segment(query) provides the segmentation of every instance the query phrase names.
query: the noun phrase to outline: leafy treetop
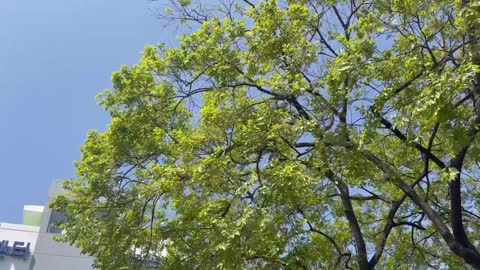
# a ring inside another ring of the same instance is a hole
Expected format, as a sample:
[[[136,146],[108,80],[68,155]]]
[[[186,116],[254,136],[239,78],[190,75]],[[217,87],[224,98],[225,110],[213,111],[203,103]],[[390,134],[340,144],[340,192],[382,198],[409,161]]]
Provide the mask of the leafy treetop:
[[[95,266],[101,269],[139,269],[147,267],[162,269],[435,269],[480,268],[479,176],[480,146],[478,135],[480,120],[480,44],[480,2],[465,0],[322,0],[206,1],[172,0],[162,16],[197,29],[179,37],[180,45],[174,49],[161,45],[145,47],[139,62],[112,73],[113,89],[103,91],[99,96],[101,105],[111,114],[111,122],[106,132],[91,131],[82,147],[82,158],[77,164],[77,179],[65,182],[67,193],[56,198],[51,207],[65,214],[63,240],[76,244],[95,258]],[[162,257],[156,264],[146,263],[150,257]]]

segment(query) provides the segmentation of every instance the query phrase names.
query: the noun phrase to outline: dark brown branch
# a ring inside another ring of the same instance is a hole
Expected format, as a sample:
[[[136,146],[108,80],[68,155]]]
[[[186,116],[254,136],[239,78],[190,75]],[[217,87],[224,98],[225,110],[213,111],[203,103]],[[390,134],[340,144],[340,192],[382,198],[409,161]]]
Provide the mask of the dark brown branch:
[[[395,222],[393,225],[393,227],[402,226],[408,226],[413,227],[420,230],[426,230],[426,228],[416,223],[405,221],[401,221],[399,222]]]
[[[226,216],[230,209],[232,204],[230,201],[222,212],[220,216],[223,218]]]
[[[241,0],[250,6],[254,8],[255,8],[255,5],[249,1],[247,0]]]
[[[458,172],[454,180],[449,184],[450,196],[450,207],[451,212],[450,216],[453,233],[456,239],[466,248],[473,251],[476,256],[469,257],[470,261],[465,260],[470,264],[480,269],[480,255],[472,244],[467,235],[463,224],[462,213],[461,175],[461,173],[466,155],[478,132],[479,132],[480,118],[479,104],[474,102],[474,110],[477,114],[472,125],[468,131],[468,141],[466,144],[452,160],[449,166],[456,169]],[[474,101],[480,97],[480,73],[477,72],[473,79],[472,86]],[[468,41],[472,44],[472,48],[478,44],[478,38],[472,34],[468,34]],[[472,63],[476,65],[480,65],[480,56],[478,52],[472,51],[473,56]],[[463,0],[462,4],[465,8],[473,2],[473,1]],[[473,25],[470,25],[469,33],[474,33],[477,26]]]
[[[371,195],[373,196],[349,196],[350,201],[351,200],[362,201],[379,200],[381,198],[375,195]],[[339,194],[332,194],[327,197],[331,198],[336,197],[340,197],[343,195]]]
[[[375,248],[375,253],[370,260],[368,264],[369,264],[369,269],[374,269],[382,255],[389,235],[392,229],[395,225],[394,220],[394,218],[401,204],[402,204],[406,197],[406,195],[404,195],[401,199],[392,203],[392,207],[387,217],[387,221],[381,234],[380,239]]]
[[[395,89],[394,92],[396,94],[400,93],[402,91],[410,86],[413,82],[421,77],[425,72],[423,69],[419,72],[413,77],[408,81],[404,83]]]
[[[315,228],[310,221],[306,218],[305,214],[302,209],[298,208],[297,209],[298,211],[302,217],[306,220],[307,224],[309,227],[309,231],[319,234],[327,239],[333,246],[339,256],[335,265],[338,265],[340,262],[342,257],[346,256],[350,257],[352,255],[349,253],[343,252],[339,245],[338,245],[332,237],[325,233]],[[348,267],[348,260],[345,264],[346,269],[350,269],[350,267]]]
[[[341,256],[343,253],[339,246],[338,245],[332,237],[325,233],[313,227],[313,226],[310,221],[306,219],[307,224],[309,227],[309,231],[319,234],[326,238],[334,247],[337,253]],[[303,214],[302,215],[303,217]]]
[[[480,256],[473,245],[469,239],[467,235],[463,224],[462,211],[461,177],[463,165],[467,152],[474,140],[476,135],[479,131],[478,126],[480,123],[480,115],[478,115],[475,120],[472,127],[468,132],[469,141],[468,141],[467,145],[463,147],[450,163],[450,167],[454,168],[458,171],[453,181],[449,183],[450,197],[450,205],[451,215],[450,215],[452,230],[455,237],[464,247],[469,248],[473,250]]]
[[[345,31],[346,33],[349,26],[342,18],[338,10],[335,5],[332,8],[334,12],[342,27],[343,27]]]
[[[357,253],[357,262],[360,270],[369,269],[368,262],[366,246],[360,226],[355,214],[353,207],[349,198],[349,193],[348,186],[343,180],[336,176],[333,172],[329,170],[326,174],[326,177],[330,179],[332,182],[336,183],[337,187],[341,194],[341,200],[344,210],[345,215],[348,221],[353,235],[354,243]]]
[[[294,147],[300,148],[315,147],[315,143],[311,142],[301,142],[293,144],[296,146]]]
[[[480,255],[474,250],[465,246],[456,239],[441,217],[429,204],[420,197],[414,189],[400,178],[394,168],[390,165],[364,149],[363,153],[366,159],[373,163],[376,166],[386,175],[386,177],[392,181],[427,215],[442,237],[448,245],[451,251],[475,268],[480,269]]]
[[[390,130],[396,137],[405,142],[407,142],[407,138],[401,131],[394,127],[392,123],[391,123],[377,112],[372,109],[371,111],[372,111],[375,116],[381,120],[381,124],[386,128]],[[436,163],[439,167],[443,169],[447,167],[443,161],[441,160],[430,151],[419,143],[414,143],[413,146],[429,159]]]
[[[405,200],[407,196],[405,193],[400,200],[392,202],[392,206],[387,217],[386,223],[380,237],[380,239],[375,248],[375,253],[369,261],[369,265],[370,269],[374,269],[382,255],[389,235],[392,229],[397,226],[404,225],[406,221],[400,222],[395,222],[394,219],[398,210]],[[421,176],[419,176],[416,180],[411,186],[413,187],[421,181],[424,177],[428,175],[428,166],[425,166],[424,171]]]
[[[286,99],[289,103],[293,105],[297,111],[304,119],[309,120],[311,119],[310,115],[307,112],[294,96],[291,96]]]

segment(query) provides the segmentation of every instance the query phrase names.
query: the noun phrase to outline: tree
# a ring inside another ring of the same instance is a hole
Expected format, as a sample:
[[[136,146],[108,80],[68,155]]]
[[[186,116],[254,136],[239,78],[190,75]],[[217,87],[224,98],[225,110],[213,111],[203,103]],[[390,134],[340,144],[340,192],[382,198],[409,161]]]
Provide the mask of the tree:
[[[480,2],[465,0],[336,0],[238,1],[210,2],[172,1],[164,16],[199,28],[179,37],[179,47],[147,46],[137,64],[123,67],[112,75],[113,89],[100,93],[100,102],[111,115],[111,123],[105,132],[90,132],[82,149],[82,158],[77,164],[77,179],[66,182],[67,193],[56,198],[51,207],[65,214],[63,240],[76,244],[94,258],[99,269],[140,269],[145,257],[167,253],[155,267],[166,269],[449,269],[480,268],[480,215],[479,208],[480,144],[478,136],[480,121],[480,44]]]

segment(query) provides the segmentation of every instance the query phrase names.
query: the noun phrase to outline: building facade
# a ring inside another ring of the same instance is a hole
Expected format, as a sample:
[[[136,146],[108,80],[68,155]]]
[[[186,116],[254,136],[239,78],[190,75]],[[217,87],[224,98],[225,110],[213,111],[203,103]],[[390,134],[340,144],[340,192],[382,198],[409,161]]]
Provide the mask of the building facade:
[[[66,243],[58,242],[53,239],[55,235],[61,233],[61,230],[52,225],[63,218],[61,214],[50,209],[46,206],[39,206],[25,205],[23,211],[23,219],[22,224],[18,224],[0,223],[0,270],[92,270],[93,258],[83,255],[79,249]],[[56,181],[51,186],[49,192],[48,201],[63,191],[61,181]]]

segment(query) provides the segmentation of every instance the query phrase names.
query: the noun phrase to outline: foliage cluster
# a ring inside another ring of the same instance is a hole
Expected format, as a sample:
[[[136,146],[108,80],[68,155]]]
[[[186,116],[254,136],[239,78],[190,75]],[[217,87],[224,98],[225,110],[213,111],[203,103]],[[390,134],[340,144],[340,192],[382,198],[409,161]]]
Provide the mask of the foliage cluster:
[[[77,179],[66,182],[67,194],[57,197],[51,206],[66,215],[64,240],[76,244],[93,257],[99,269],[140,269],[145,261],[132,259],[137,253],[154,256],[166,251],[158,269],[449,269],[480,268],[480,254],[476,248],[480,243],[479,182],[480,142],[478,136],[480,121],[480,73],[479,68],[480,2],[464,0],[319,0],[205,1],[173,0],[162,16],[199,29],[179,37],[179,47],[147,46],[137,64],[123,67],[112,75],[113,89],[102,92],[98,98],[112,119],[106,132],[90,132],[83,147],[81,160],[77,164]]]

